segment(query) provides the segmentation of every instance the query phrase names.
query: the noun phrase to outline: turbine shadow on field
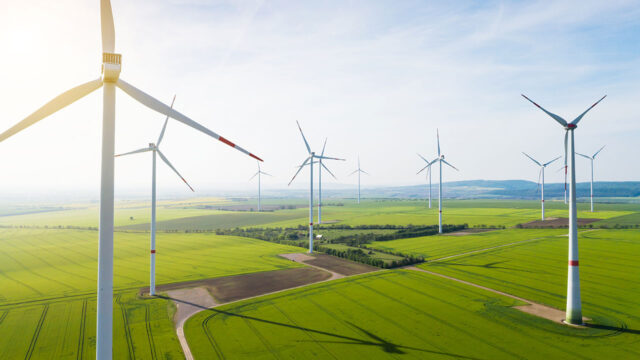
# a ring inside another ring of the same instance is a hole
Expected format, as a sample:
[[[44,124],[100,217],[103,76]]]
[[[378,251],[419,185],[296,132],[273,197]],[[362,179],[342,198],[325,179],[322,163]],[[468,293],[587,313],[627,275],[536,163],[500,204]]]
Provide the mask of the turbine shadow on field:
[[[632,329],[627,328],[626,323],[619,327],[599,324],[597,324],[587,323],[583,326],[590,328],[605,330],[610,330],[617,334],[623,333],[627,333],[631,334],[640,335],[640,330]]]
[[[407,354],[401,349],[411,350],[452,357],[461,359],[474,360],[479,360],[481,359],[456,354],[430,350],[401,345],[390,342],[352,323],[347,321],[350,326],[354,327],[373,340],[361,339],[349,336],[332,333],[274,321],[234,313],[227,311],[210,308],[179,299],[175,299],[167,296],[158,295],[156,297],[183,303],[214,313],[210,316],[223,315],[240,318],[245,320],[254,321],[299,330],[308,333],[323,335],[345,340],[347,341],[313,341],[320,343],[352,344],[357,345],[375,346],[380,347],[384,352],[395,354]]]
[[[477,267],[491,269],[498,269],[514,271],[532,273],[540,274],[540,271],[532,271],[514,268],[509,267],[495,266],[509,261],[506,260],[504,261],[499,261],[483,264],[469,264],[452,262],[438,261],[430,262],[429,265],[432,266],[438,266],[442,265],[447,266],[456,266]]]

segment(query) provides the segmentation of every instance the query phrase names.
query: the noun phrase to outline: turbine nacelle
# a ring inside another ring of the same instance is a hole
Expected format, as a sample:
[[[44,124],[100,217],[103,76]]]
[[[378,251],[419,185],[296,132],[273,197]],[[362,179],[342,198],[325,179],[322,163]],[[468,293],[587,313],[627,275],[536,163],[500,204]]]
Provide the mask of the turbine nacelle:
[[[148,143],[149,149],[155,149],[156,147],[157,146],[153,143],[149,143],[149,145]]]
[[[567,124],[565,128],[568,130],[572,130],[578,127],[576,126],[578,125],[570,123],[568,124]]]
[[[114,83],[118,81],[121,70],[121,54],[109,53],[103,52],[102,74],[102,78],[103,82],[107,82]]]

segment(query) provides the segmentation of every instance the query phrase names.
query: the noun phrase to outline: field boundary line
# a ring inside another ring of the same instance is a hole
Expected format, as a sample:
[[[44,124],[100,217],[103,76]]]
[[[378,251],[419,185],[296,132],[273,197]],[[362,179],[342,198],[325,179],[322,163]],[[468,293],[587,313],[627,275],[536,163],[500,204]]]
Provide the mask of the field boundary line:
[[[509,246],[518,245],[518,244],[542,240],[554,237],[563,237],[568,235],[561,234],[559,235],[553,235],[531,239],[527,239],[514,242],[476,250],[470,251],[463,253],[451,255],[444,257],[434,259],[425,261],[425,263],[435,262],[462,256],[469,255],[481,252]],[[584,233],[599,230],[601,229],[588,229],[590,230],[579,231],[579,233]]]
[[[83,354],[84,350],[85,335],[86,329],[86,322],[87,304],[88,300],[86,299],[81,303],[83,303],[82,307],[82,311],[80,329],[79,342],[78,344],[77,359],[82,359]]]

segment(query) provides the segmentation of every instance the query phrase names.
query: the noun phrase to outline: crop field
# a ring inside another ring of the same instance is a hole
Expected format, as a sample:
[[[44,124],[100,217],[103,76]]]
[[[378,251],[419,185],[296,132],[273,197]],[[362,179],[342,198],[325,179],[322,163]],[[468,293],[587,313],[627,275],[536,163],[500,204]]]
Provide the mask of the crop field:
[[[520,358],[542,359],[575,358],[595,359],[612,358],[628,359],[640,357],[640,350],[635,346],[637,334],[620,333],[605,327],[599,328],[576,329],[538,318],[511,308],[517,301],[431,275],[408,270],[391,270],[319,284],[278,294],[231,304],[202,312],[187,321],[185,332],[195,359],[230,358],[237,359],[320,358],[345,359],[354,358],[379,359],[384,358],[475,359]]]
[[[95,359],[95,334],[96,328],[95,319],[96,307],[95,296],[68,300],[56,300],[18,306],[0,307],[0,359]],[[114,359],[179,359],[183,357],[181,349],[173,328],[171,317],[174,311],[170,302],[161,298],[143,299],[137,298],[135,292],[115,293],[114,306]]]
[[[506,247],[453,259],[422,264],[418,267],[475,283],[558,308],[564,310],[566,295],[567,263],[567,237],[550,237],[540,241],[525,243],[516,246]],[[627,327],[640,335],[640,309],[637,304],[640,297],[640,230],[609,230],[599,229],[580,233],[579,238],[579,250],[581,289],[583,306],[583,315],[597,320],[610,321],[614,326]]]
[[[365,245],[369,248],[384,250],[384,251],[401,253],[407,255],[422,256],[427,260],[459,254],[518,242],[529,241],[534,241],[551,237],[557,237],[567,233],[567,229],[506,229],[459,236],[451,235],[438,235],[404,239],[385,241],[379,241]]]
[[[74,296],[95,292],[97,261],[97,232],[85,230],[39,229],[0,229],[0,305],[54,297]],[[157,237],[157,284],[288,268],[300,266],[276,256],[281,253],[298,252],[297,248],[251,239],[210,234],[159,233]],[[149,253],[148,234],[116,232],[114,244],[114,285],[116,289],[134,288],[148,285]]]

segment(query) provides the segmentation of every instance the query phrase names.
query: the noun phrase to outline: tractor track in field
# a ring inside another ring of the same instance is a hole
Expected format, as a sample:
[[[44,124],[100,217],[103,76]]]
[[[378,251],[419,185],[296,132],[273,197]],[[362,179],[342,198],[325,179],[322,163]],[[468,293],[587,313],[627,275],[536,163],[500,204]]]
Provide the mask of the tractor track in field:
[[[88,301],[86,298],[83,302],[82,307],[80,330],[78,345],[77,355],[77,359],[82,359],[83,357],[84,345],[85,340],[86,324],[86,320]]]
[[[129,356],[130,359],[135,359],[135,355],[133,347],[132,338],[127,315],[126,310],[121,301],[121,295],[117,295],[116,302],[119,304],[121,311],[125,333]]]
[[[150,348],[150,352],[152,359],[157,359],[157,355],[155,345],[155,343],[153,338],[150,317],[150,308],[148,304],[145,304],[145,318],[146,332],[148,339]]]
[[[32,356],[35,349],[35,346],[39,337],[39,335],[41,331],[47,314],[48,312],[49,306],[48,304],[44,306],[43,310],[35,330],[34,334],[31,339],[29,347],[26,354],[25,355],[25,360],[29,360]]]
[[[9,310],[5,310],[0,317],[0,325],[2,324],[4,320],[7,316],[9,312]]]
[[[205,334],[207,337],[212,347],[218,356],[219,359],[225,359],[225,358],[213,336],[210,332],[208,325],[209,321],[218,314],[213,314],[205,319],[201,325]],[[193,360],[193,357],[187,345],[186,349],[183,349],[185,354],[185,358],[188,360]],[[183,344],[181,341],[181,345]]]

